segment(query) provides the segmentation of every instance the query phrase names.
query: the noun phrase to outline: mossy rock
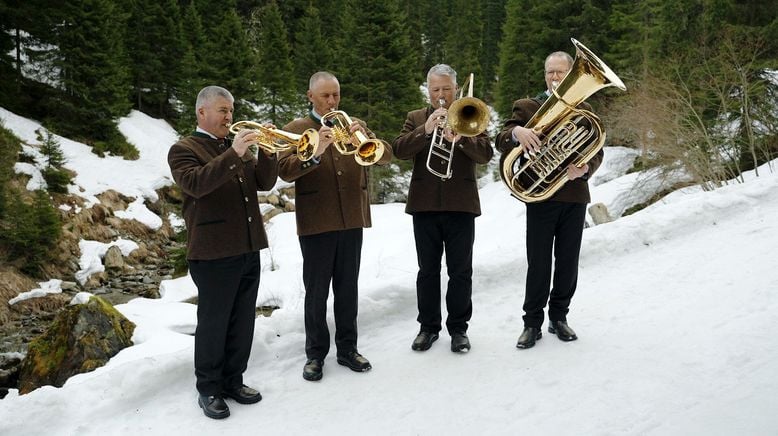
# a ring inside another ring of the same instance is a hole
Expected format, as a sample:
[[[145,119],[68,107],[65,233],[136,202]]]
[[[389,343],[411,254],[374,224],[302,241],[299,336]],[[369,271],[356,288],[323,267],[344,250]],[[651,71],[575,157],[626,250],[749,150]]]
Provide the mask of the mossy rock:
[[[19,379],[19,393],[24,394],[44,385],[63,386],[66,380],[73,375],[92,371],[102,366],[122,349],[132,345],[131,337],[136,326],[104,300],[93,295],[86,304],[71,306],[59,313],[45,332],[30,343],[27,354],[22,364]]]

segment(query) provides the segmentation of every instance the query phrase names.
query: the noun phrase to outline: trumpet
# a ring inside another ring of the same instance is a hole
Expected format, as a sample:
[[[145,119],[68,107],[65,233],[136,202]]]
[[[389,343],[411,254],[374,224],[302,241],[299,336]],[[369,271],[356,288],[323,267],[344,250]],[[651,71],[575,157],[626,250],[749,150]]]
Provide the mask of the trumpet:
[[[235,134],[244,129],[248,129],[254,131],[258,134],[258,147],[269,153],[281,152],[294,149],[298,158],[302,161],[306,161],[312,158],[318,146],[319,141],[318,132],[314,129],[307,129],[301,134],[296,134],[277,129],[266,127],[256,122],[250,121],[239,121],[229,126],[229,132]]]
[[[334,135],[333,144],[340,153],[344,155],[353,155],[357,163],[362,166],[367,166],[372,165],[379,161],[384,152],[384,145],[381,140],[368,138],[360,131],[350,132],[350,125],[354,122],[345,112],[337,110],[332,110],[321,117],[321,124],[326,127],[329,123]],[[355,139],[358,144],[356,147],[351,139]]]
[[[459,98],[450,105],[447,116],[440,119],[433,133],[427,158],[426,166],[429,172],[445,181],[453,176],[452,165],[455,147],[454,142],[448,148],[444,141],[444,130],[448,125],[454,133],[464,137],[471,137],[479,135],[487,128],[490,115],[489,110],[485,103],[481,100],[472,96],[473,92],[473,76],[472,72],[460,91]],[[440,158],[440,165],[446,169],[433,169],[433,157]],[[444,107],[446,100],[441,97],[438,101],[440,107]],[[464,88],[469,84],[468,96],[463,97]]]

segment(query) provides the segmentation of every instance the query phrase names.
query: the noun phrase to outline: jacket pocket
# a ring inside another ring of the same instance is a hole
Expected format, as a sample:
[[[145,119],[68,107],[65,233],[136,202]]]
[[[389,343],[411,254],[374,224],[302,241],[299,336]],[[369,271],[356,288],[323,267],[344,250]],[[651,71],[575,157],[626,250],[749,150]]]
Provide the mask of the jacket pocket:
[[[224,219],[220,219],[218,220],[206,221],[198,223],[195,225],[198,227],[211,225],[224,223],[227,221]]]

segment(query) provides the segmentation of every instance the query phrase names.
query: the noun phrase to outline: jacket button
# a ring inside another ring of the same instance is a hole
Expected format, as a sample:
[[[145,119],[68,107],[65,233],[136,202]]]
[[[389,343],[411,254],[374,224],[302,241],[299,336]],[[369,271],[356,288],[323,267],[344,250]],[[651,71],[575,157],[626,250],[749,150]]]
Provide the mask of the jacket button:
[[[231,169],[231,170],[235,168],[237,166],[233,164],[234,165],[232,165],[228,168]]]
[[[249,200],[249,198],[248,197],[244,197],[245,202],[248,202]]]
[[[243,178],[241,177],[239,177],[239,182],[242,183],[243,183]]]
[[[337,171],[337,175],[340,175],[338,176],[342,175],[342,171],[338,170],[340,171]]]
[[[252,222],[252,217],[248,217],[248,222]]]

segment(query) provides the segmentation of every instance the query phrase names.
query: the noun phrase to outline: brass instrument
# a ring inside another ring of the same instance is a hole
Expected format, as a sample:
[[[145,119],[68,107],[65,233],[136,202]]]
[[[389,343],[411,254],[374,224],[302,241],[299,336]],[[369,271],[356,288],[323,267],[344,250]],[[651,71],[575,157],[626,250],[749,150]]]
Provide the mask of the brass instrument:
[[[444,141],[444,130],[446,126],[450,127],[453,133],[465,137],[477,136],[487,128],[490,115],[489,110],[485,103],[479,99],[472,96],[473,92],[473,76],[472,72],[460,90],[459,98],[450,105],[447,116],[439,121],[433,133],[427,158],[426,165],[429,172],[445,181],[452,177],[452,164],[455,147],[454,142],[448,148]],[[432,167],[434,158],[440,158],[440,166],[445,168],[436,169]],[[445,99],[441,98],[438,102],[441,108],[445,105]],[[463,93],[469,82],[468,96],[463,97]]]
[[[312,158],[316,150],[319,141],[318,132],[314,129],[307,129],[301,134],[296,134],[277,129],[267,128],[256,122],[250,121],[239,121],[229,126],[229,131],[234,134],[244,129],[249,129],[255,131],[259,136],[258,140],[260,148],[265,151],[271,153],[281,152],[294,149],[298,158],[302,161],[306,161]]]
[[[559,190],[567,181],[567,167],[572,164],[580,168],[595,156],[603,146],[606,136],[599,118],[593,112],[576,108],[584,100],[601,89],[613,86],[625,91],[626,87],[622,81],[607,65],[576,39],[570,38],[576,49],[576,57],[569,72],[559,85],[552,90],[552,94],[537,111],[524,127],[533,129],[541,140],[541,150],[536,153],[526,153],[521,146],[515,148],[501,158],[501,177],[514,196],[520,200],[529,203],[546,200]]]
[[[327,126],[329,122],[334,135],[333,144],[340,153],[344,155],[353,155],[357,163],[362,166],[367,166],[372,165],[379,161],[384,152],[384,145],[381,140],[368,138],[360,131],[350,132],[350,125],[354,122],[344,111],[334,110],[329,112],[321,117],[321,124]],[[358,145],[354,146],[351,139],[355,139]]]

